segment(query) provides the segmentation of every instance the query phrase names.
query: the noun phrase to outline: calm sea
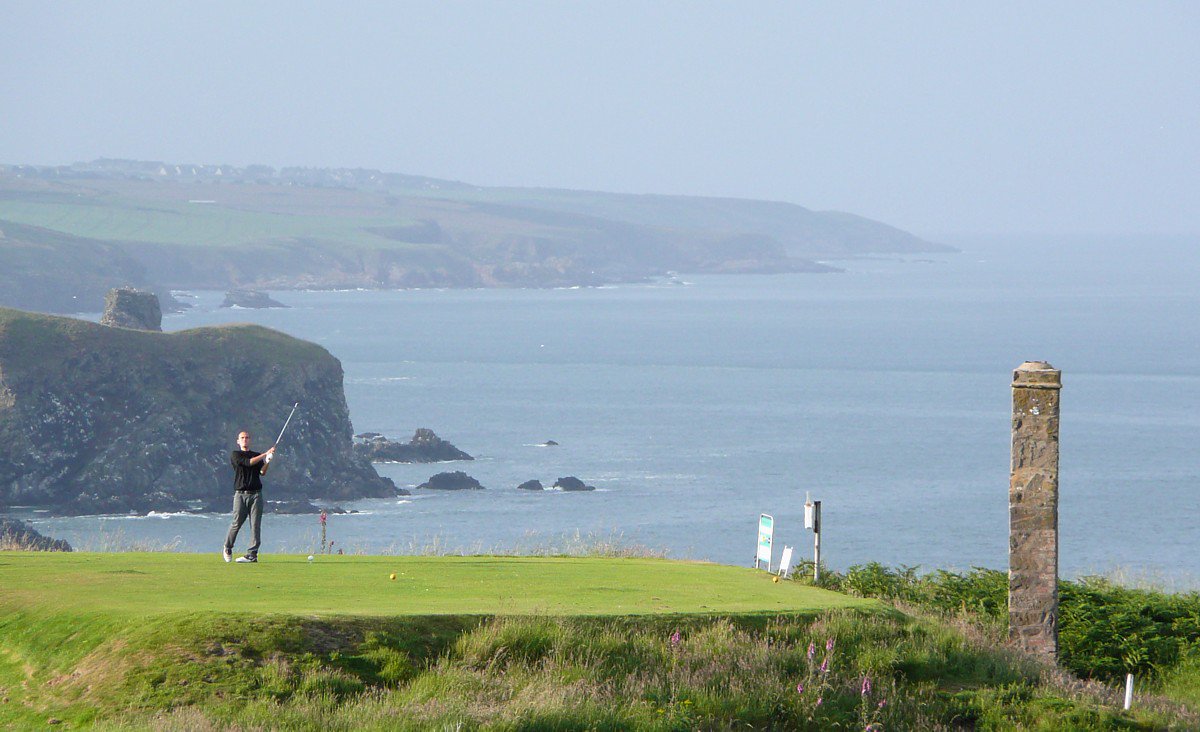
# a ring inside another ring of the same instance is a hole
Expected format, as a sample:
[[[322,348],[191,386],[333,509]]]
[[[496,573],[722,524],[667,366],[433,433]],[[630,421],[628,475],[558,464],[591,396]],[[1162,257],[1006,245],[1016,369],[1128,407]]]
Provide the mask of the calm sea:
[[[1200,574],[1200,297],[1196,289],[1200,244],[1196,239],[954,241],[960,255],[843,261],[844,275],[681,276],[678,282],[597,289],[274,293],[290,310],[220,310],[221,293],[194,292],[197,309],[164,319],[165,330],[250,320],[321,344],[342,360],[354,429],[407,439],[417,427],[429,427],[478,458],[472,464],[379,466],[400,486],[413,486],[442,469],[464,469],[489,490],[357,502],[358,514],[330,517],[329,537],[349,551],[489,550],[564,544],[575,534],[666,550],[669,555],[745,566],[753,562],[758,514],[776,516],[776,557],[785,543],[810,557],[813,537],[801,526],[806,492],[824,503],[823,558],[836,569],[871,560],[932,568],[1006,567],[1011,370],[1024,360],[1047,360],[1062,370],[1061,561],[1065,575],[1121,570],[1191,582]],[[226,516],[39,518],[37,528],[86,548],[146,542],[217,553],[227,522]],[[268,516],[264,525],[264,551],[310,551],[318,534],[315,516]],[[596,493],[524,492],[514,487],[534,477],[546,484],[570,474],[598,487]]]

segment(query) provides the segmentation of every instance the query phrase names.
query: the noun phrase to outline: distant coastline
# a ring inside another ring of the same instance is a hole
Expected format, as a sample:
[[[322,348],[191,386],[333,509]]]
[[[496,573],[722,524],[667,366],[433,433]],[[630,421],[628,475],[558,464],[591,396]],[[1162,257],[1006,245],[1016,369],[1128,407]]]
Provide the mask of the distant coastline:
[[[187,305],[170,300],[170,290],[236,290],[586,287],[650,281],[670,274],[835,272],[829,261],[872,255],[954,251],[883,223],[840,212],[820,212],[781,202],[661,195],[633,195],[537,188],[494,188],[376,170],[245,167],[102,159],[68,166],[0,165],[0,251],[8,265],[0,275],[0,305],[41,312],[72,313],[99,311],[103,294],[113,287],[133,286],[158,292],[166,310]]]

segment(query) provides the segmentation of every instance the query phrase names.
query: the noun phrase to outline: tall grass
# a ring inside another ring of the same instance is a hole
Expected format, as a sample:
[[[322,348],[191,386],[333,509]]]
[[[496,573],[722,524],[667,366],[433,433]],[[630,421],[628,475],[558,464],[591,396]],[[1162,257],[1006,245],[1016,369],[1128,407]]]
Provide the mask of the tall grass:
[[[1185,711],[1142,710],[1129,715],[1085,687],[1068,690],[1047,681],[1047,669],[955,628],[912,618],[840,612],[817,617],[691,617],[635,619],[496,618],[462,626],[457,635],[422,650],[396,629],[359,634],[322,653],[271,654],[259,646],[257,663],[237,662],[240,688],[198,704],[159,704],[111,719],[101,728],[222,729],[559,729],[836,729],[881,730],[1184,728],[1199,721]],[[157,688],[178,688],[180,680],[165,670]],[[241,649],[224,648],[236,659],[245,659]]]
[[[1123,586],[1112,577],[1094,576],[1060,582],[1058,629],[1061,665],[1067,673],[1054,672],[1051,677],[1066,694],[1085,687],[1093,698],[1120,700],[1120,686],[1129,672],[1139,680],[1139,703],[1170,711],[1185,703],[1200,709],[1200,591],[1167,592],[1159,582],[1143,577],[1140,586]],[[857,595],[885,599],[914,611],[933,612],[944,622],[956,619],[1001,643],[1007,631],[1007,573],[977,567],[963,574],[941,570],[921,575],[914,567],[889,568],[877,563],[853,566],[844,573],[823,571],[823,585]],[[1113,576],[1129,579],[1124,573]]]

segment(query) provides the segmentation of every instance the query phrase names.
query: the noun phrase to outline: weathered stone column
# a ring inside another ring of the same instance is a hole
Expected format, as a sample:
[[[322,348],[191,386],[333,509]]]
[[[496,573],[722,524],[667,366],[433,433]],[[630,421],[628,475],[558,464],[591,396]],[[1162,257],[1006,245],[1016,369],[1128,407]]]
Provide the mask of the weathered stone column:
[[[1057,619],[1058,615],[1058,504],[1060,371],[1045,362],[1025,362],[1013,372],[1012,442],[1010,488],[1009,638],[1021,648],[1056,663],[1058,653]]]

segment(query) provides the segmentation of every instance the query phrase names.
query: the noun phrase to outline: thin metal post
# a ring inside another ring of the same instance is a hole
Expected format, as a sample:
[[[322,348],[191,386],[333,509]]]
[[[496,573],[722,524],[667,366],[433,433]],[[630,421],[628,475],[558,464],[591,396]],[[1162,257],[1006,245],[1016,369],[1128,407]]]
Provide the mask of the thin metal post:
[[[821,501],[813,501],[813,519],[814,541],[814,583],[819,583],[820,577],[820,569],[821,555],[820,544],[821,522]]]

